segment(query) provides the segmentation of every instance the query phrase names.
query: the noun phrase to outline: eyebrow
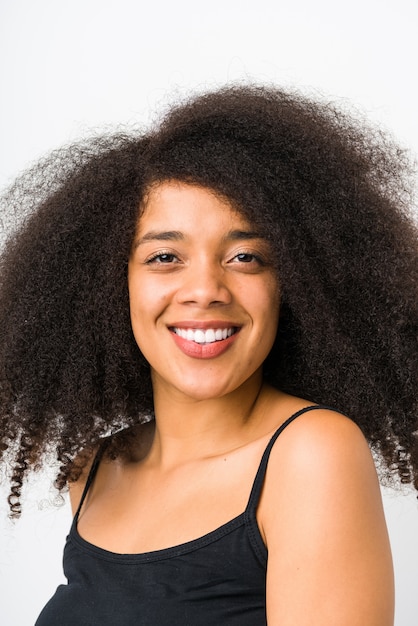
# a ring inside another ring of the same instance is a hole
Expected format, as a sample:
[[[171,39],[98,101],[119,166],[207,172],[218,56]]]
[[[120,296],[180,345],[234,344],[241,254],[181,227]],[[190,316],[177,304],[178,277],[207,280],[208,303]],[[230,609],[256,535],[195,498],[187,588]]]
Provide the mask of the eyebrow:
[[[228,232],[224,238],[225,240],[230,241],[228,240],[236,241],[250,239],[265,239],[265,237],[260,233],[256,231],[233,230]]]
[[[135,241],[134,246],[137,247],[142,244],[151,241],[176,241],[184,239],[184,235],[179,231],[155,231],[151,230],[146,233]]]
[[[134,242],[134,249],[145,243],[152,241],[180,241],[185,239],[184,234],[180,231],[158,231],[150,230]],[[225,241],[238,241],[252,239],[266,239],[260,233],[255,231],[231,230],[222,238]]]

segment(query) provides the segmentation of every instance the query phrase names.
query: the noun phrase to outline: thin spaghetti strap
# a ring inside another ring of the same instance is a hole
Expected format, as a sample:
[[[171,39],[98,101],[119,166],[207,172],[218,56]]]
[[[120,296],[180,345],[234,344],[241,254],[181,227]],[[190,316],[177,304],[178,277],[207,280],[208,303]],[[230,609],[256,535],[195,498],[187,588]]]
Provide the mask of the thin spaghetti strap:
[[[96,475],[101,459],[106,448],[106,440],[100,446],[95,456],[88,475],[82,494],[78,507],[74,516],[74,522],[77,523],[80,511],[84,502],[90,487]]]
[[[273,446],[278,437],[288,425],[301,415],[309,411],[320,409],[324,409],[337,410],[325,405],[311,405],[298,411],[285,420],[282,424],[276,431],[270,440],[264,452],[255,478],[249,499],[246,511],[247,514],[255,514],[258,504],[264,480],[270,454]]]

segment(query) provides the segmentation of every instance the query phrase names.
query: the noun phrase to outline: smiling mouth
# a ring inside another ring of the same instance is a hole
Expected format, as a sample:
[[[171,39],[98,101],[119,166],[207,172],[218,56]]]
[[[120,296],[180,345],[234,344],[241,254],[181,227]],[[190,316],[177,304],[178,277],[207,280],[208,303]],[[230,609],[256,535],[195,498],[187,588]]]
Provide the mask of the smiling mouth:
[[[170,330],[180,337],[188,341],[192,341],[198,344],[209,344],[225,340],[238,332],[239,328],[237,327],[216,328],[200,329],[172,327]]]

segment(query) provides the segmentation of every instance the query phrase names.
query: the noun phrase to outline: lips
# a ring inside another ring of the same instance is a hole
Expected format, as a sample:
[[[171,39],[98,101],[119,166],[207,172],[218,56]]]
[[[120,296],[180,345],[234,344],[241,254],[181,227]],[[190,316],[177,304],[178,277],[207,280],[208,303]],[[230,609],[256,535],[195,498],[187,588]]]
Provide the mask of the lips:
[[[241,327],[233,326],[226,326],[224,322],[222,324],[218,322],[205,324],[197,322],[192,324],[184,323],[181,325],[178,324],[168,327],[176,344],[184,354],[191,357],[201,359],[208,359],[217,357],[224,353],[233,344]]]
[[[192,341],[199,344],[209,344],[225,340],[237,332],[237,327],[211,328],[187,328],[173,327],[172,330],[176,335],[188,341]]]

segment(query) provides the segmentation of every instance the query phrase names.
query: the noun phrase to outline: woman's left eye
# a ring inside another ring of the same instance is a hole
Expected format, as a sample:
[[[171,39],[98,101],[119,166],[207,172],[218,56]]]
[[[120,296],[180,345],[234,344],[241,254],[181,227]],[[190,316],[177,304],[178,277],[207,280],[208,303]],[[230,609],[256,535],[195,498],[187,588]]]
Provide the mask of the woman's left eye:
[[[249,264],[251,263],[253,264],[264,265],[264,264],[261,258],[257,255],[252,253],[247,252],[243,252],[234,256],[232,259],[233,263],[235,261],[239,263]]]
[[[257,261],[258,260],[255,256],[255,255],[248,253],[241,253],[235,256],[235,258],[239,261],[245,263],[249,263],[253,261]]]

